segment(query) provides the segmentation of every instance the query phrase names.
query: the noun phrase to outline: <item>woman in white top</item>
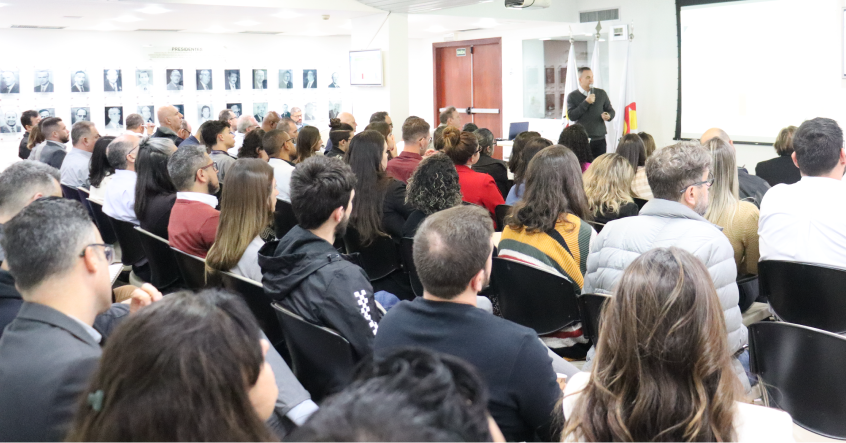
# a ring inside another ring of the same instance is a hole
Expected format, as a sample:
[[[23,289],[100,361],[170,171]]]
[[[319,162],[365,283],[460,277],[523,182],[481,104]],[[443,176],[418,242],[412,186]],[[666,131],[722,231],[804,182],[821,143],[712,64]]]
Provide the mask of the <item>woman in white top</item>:
[[[273,169],[266,161],[256,158],[243,158],[237,160],[227,173],[220,204],[220,217],[215,240],[206,257],[206,274],[213,274],[217,271],[228,271],[261,283],[262,275],[258,262],[258,251],[264,243],[259,234],[272,223],[277,193]]]
[[[580,373],[567,382],[564,400],[565,425],[561,436],[568,441],[793,441],[791,417],[786,412],[743,403],[743,391],[731,367],[722,310],[708,270],[693,254],[677,248],[656,248],[640,256],[626,270],[619,283],[617,292],[604,308],[595,362],[591,373]]]
[[[89,166],[89,198],[94,201],[104,205],[106,187],[111,180],[115,171],[113,167],[108,162],[106,153],[108,145],[116,138],[112,136],[105,136],[98,139],[95,144]]]

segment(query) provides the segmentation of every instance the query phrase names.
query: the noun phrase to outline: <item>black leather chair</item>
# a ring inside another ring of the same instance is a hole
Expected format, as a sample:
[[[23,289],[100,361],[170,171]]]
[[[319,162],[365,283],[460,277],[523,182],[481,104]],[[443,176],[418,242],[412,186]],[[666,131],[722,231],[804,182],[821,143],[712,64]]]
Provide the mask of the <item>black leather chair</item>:
[[[79,193],[77,189],[64,184],[60,184],[62,194],[64,198],[73,200],[78,201],[80,200]]]
[[[76,189],[78,195],[78,199],[82,204],[88,212],[92,220],[96,223],[96,219],[92,210],[90,202],[88,200],[89,196],[89,192],[86,188],[80,187]]]
[[[285,234],[298,224],[298,222],[293,212],[292,203],[277,199],[274,214],[274,224],[275,234],[278,239],[283,238]]]
[[[292,360],[292,371],[306,390],[311,394],[313,401],[318,402],[329,395],[343,389],[351,380],[355,364],[352,348],[348,341],[331,329],[315,325],[277,304],[272,304],[285,336],[285,340]]]
[[[220,277],[224,288],[240,296],[246,303],[258,321],[261,328],[267,336],[272,345],[276,345],[284,342],[284,338],[280,324],[272,307],[273,299],[266,294],[262,284],[235,274],[227,272],[220,272]]]
[[[360,239],[359,235],[355,229],[348,227],[343,239],[348,254],[358,254],[357,260],[362,269],[366,272],[370,281],[378,280],[387,276],[393,272],[401,269],[399,254],[397,246],[390,237],[381,237],[365,247],[361,245]]]
[[[171,249],[174,253],[176,261],[179,271],[186,286],[190,289],[196,291],[203,289],[207,287],[205,275],[205,260],[171,247]]]
[[[508,214],[511,209],[511,205],[503,205],[505,204],[496,206],[495,211],[495,217],[497,226],[496,227],[496,232],[500,232],[504,230],[505,223],[504,219]]]
[[[113,228],[121,248],[121,257],[122,263],[126,266],[130,266],[137,265],[146,259],[145,251],[142,247],[140,235],[135,229],[135,227],[132,223],[119,220],[106,216],[109,222]]]
[[[414,296],[423,297],[423,286],[417,274],[413,259],[413,238],[402,238],[400,244],[400,253],[403,265],[408,274]]]
[[[499,307],[503,317],[514,322],[534,329],[540,336],[555,332],[580,321],[578,304],[573,283],[568,279],[513,260],[497,257],[493,259],[492,274],[492,288],[498,299]]]
[[[836,333],[846,333],[846,297],[844,293],[846,286],[846,269],[837,268],[813,264],[782,261],[772,261],[767,260],[759,262],[759,284],[760,296],[767,296],[771,308],[778,317],[785,321],[821,329]]]
[[[635,197],[633,197],[633,199],[639,210],[643,208],[643,207],[648,201],[648,200]]]
[[[768,395],[763,397],[769,405],[788,412],[796,424],[812,432],[831,438],[846,439],[846,378],[840,376],[846,364],[846,338],[832,333],[800,325],[778,322],[759,322],[749,326],[750,363],[751,371],[759,376]]]
[[[582,328],[584,336],[595,344],[598,342],[600,321],[602,311],[606,303],[610,300],[611,296],[599,294],[583,294],[577,298],[582,322]]]
[[[92,200],[89,198],[87,200],[91,208],[94,218],[104,242],[108,244],[114,244],[118,241],[114,229],[109,221],[109,217],[103,213],[102,204]]]
[[[177,287],[181,282],[181,277],[175,255],[169,245],[168,241],[139,227],[134,228],[140,233],[139,238],[140,244],[150,265],[151,275],[151,284],[161,291]]]

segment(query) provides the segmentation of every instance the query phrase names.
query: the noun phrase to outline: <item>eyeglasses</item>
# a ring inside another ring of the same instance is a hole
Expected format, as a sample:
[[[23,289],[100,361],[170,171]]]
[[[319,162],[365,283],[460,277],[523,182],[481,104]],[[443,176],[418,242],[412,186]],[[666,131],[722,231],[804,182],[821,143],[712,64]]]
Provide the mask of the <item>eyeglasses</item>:
[[[215,172],[219,172],[217,165],[213,162],[199,169],[200,170],[204,170],[210,167],[212,167]]]
[[[696,182],[692,184],[687,186],[678,193],[683,193],[690,187],[694,187],[702,185],[704,185],[708,188],[709,188],[713,185],[714,179],[713,175],[710,172],[708,180]]]
[[[85,257],[85,251],[90,247],[103,247],[105,256],[107,262],[111,264],[113,261],[115,253],[113,247],[107,244],[90,244],[85,246],[85,247],[80,254],[79,257]]]

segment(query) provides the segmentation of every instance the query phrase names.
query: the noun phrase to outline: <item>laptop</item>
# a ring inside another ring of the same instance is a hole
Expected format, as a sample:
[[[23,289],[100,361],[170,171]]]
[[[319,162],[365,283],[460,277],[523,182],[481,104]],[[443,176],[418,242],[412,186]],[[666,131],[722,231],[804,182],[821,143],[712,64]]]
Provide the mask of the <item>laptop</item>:
[[[528,131],[529,126],[529,122],[518,122],[514,123],[510,123],[509,136],[508,140],[513,140],[516,136],[522,132]]]

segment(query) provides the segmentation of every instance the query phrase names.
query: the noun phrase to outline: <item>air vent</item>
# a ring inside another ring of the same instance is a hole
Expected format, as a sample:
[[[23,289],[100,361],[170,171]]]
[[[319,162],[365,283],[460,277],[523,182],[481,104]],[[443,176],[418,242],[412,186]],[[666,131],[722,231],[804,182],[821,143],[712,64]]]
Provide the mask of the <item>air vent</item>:
[[[278,35],[283,33],[284,32],[280,32],[260,31],[242,31],[238,33],[245,34],[266,35]]]
[[[61,26],[46,26],[24,25],[12,25],[11,28],[28,29],[37,29],[56,30],[65,29],[65,27]]]
[[[176,32],[185,31],[182,29],[137,29],[134,31],[139,32]]]
[[[619,9],[611,9],[607,10],[602,10],[594,11],[580,12],[580,23],[588,23],[601,21],[618,20],[619,18]]]

